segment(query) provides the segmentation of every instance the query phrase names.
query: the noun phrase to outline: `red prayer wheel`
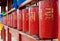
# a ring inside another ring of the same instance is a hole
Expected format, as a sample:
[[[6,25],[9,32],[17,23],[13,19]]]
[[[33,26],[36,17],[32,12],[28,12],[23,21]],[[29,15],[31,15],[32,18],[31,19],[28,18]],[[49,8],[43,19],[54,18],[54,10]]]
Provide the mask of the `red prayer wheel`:
[[[22,11],[18,9],[17,12],[17,28],[18,30],[22,30]]]
[[[8,26],[10,26],[10,14],[8,14]]]
[[[59,23],[58,34],[58,41],[60,41],[60,13],[59,15]]]
[[[6,20],[5,19],[6,22],[6,26],[7,24],[7,15],[5,16]]]
[[[8,20],[9,18],[7,13],[7,26],[9,22]]]
[[[3,19],[5,26],[6,24],[6,16],[3,17],[4,21]]]
[[[6,16],[6,26],[7,24],[7,14]]]
[[[8,26],[12,27],[11,26],[11,14],[8,14]]]
[[[26,9],[22,9],[22,19],[23,23],[22,21],[23,26],[23,30],[24,32],[28,32],[28,23],[29,25],[28,20],[29,22],[28,17],[28,10]]]
[[[11,26],[10,24],[11,28],[13,25],[11,24],[13,23],[12,20],[13,17],[11,12],[10,16],[11,20],[10,18],[10,22]]]
[[[8,19],[7,23],[9,27],[9,22],[10,24],[9,19],[9,14],[8,17],[7,21]]]
[[[4,23],[4,16],[3,18],[3,25]]]
[[[6,26],[7,24],[7,14],[6,16]]]
[[[17,12],[15,10],[12,15],[13,15],[13,28],[17,28]]]
[[[41,39],[50,39],[57,38],[58,34],[58,11],[57,2],[51,1],[40,1],[39,4],[39,35]]]
[[[4,23],[4,16],[3,18],[3,25]]]
[[[6,16],[4,16],[4,24],[6,24]]]
[[[10,22],[9,26],[11,27],[11,14],[9,14],[9,22]]]
[[[59,2],[58,11],[59,9],[59,14],[58,25],[59,26],[58,29],[58,41],[60,41],[60,0],[57,2]]]
[[[38,6],[30,6],[29,11],[29,33],[32,35],[37,35],[39,31],[39,23],[38,12]]]

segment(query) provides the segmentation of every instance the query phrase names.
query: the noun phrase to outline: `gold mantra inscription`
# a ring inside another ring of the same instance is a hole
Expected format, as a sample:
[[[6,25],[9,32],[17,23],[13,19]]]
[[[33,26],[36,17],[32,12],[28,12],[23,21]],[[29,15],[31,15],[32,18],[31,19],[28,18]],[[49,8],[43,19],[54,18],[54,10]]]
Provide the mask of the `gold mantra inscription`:
[[[53,17],[54,9],[52,8],[45,8],[46,12],[45,15],[45,19],[53,19],[54,15]]]
[[[23,19],[26,20],[28,20],[28,13],[24,13],[23,15]]]
[[[35,21],[36,19],[35,20],[36,14],[35,16],[36,13],[35,12],[31,12],[31,19]]]
[[[50,7],[46,7],[48,8],[45,8],[45,12],[44,13],[42,9],[39,10],[39,19],[43,19],[44,16],[45,20],[48,19],[53,19],[54,15],[53,16],[54,10],[54,9]]]

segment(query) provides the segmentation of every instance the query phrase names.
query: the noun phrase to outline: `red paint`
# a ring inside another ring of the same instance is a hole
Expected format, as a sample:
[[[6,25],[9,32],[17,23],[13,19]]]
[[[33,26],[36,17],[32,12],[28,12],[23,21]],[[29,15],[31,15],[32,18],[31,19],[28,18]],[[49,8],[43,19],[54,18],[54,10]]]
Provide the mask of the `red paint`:
[[[8,25],[8,13],[6,16],[7,24],[5,25]]]
[[[30,6],[29,11],[29,33],[32,35],[37,35],[39,30],[39,25],[38,14],[38,6]]]
[[[58,2],[59,4],[58,5],[59,9],[58,7],[59,13],[58,25],[59,26],[58,29],[58,41],[60,41],[60,0]]]
[[[3,18],[3,25],[4,23],[4,16]]]
[[[26,32],[28,31],[28,10],[26,9],[22,9],[22,15],[23,19],[22,17],[23,23],[23,31]]]
[[[17,12],[15,10],[13,13],[13,27],[16,28],[17,28]]]
[[[21,34],[21,38],[22,40],[20,41],[37,41],[39,40],[33,39],[33,38],[22,35]]]
[[[11,15],[9,13],[9,26],[11,26]]]
[[[2,28],[1,33],[1,39],[3,39],[3,34],[4,32]]]
[[[5,15],[5,21],[6,21],[5,25],[7,25],[7,15]]]
[[[10,25],[12,28],[12,22],[13,24],[12,20],[13,16],[12,17],[12,12],[10,15]]]
[[[3,18],[3,25],[4,23],[4,16]]]
[[[7,13],[7,26],[9,23],[9,18]]]
[[[6,14],[4,17],[4,23],[6,26],[7,21],[6,20]]]
[[[9,15],[9,27],[10,25],[10,13]]]
[[[58,34],[58,41],[60,41],[60,12],[59,14],[59,23]]]
[[[3,19],[3,24],[6,24],[6,16],[4,16]]]
[[[18,30],[22,30],[22,11],[18,9],[17,12],[17,28]]]
[[[8,25],[9,27],[11,22],[10,21],[11,16],[10,18],[10,13],[8,16]]]
[[[8,17],[7,20],[7,24],[9,27],[9,22],[10,24],[9,19],[9,15],[6,17]]]
[[[5,18],[3,16],[3,24],[5,24]]]
[[[6,41],[6,30],[4,28],[4,32],[3,35],[4,33],[3,37],[3,41]]]
[[[6,31],[3,27],[1,34],[2,33],[1,39],[2,37],[3,41],[6,41]]]
[[[8,36],[8,41],[12,41],[11,37],[12,39],[11,34],[11,33],[9,33]]]
[[[58,34],[58,11],[57,2],[49,1],[40,1],[39,4],[39,34],[40,38],[57,38]]]
[[[8,30],[8,34],[7,32],[8,36],[8,41],[12,41],[12,35],[9,31],[11,30],[9,28]]]

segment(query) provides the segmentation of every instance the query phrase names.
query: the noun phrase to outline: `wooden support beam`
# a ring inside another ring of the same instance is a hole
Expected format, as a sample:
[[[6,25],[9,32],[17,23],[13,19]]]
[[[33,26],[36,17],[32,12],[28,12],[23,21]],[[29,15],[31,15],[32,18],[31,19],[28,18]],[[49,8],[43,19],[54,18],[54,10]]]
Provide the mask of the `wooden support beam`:
[[[21,31],[19,31],[13,28],[9,27],[8,27],[5,25],[3,25],[10,29],[11,30],[11,34],[12,33],[17,32],[14,34],[18,33],[25,36],[33,39],[38,41],[39,39],[37,36],[35,37],[28,34]],[[14,32],[12,32],[12,31],[13,31]]]
[[[33,1],[34,0],[27,0],[20,5],[19,4],[19,8],[20,8]]]

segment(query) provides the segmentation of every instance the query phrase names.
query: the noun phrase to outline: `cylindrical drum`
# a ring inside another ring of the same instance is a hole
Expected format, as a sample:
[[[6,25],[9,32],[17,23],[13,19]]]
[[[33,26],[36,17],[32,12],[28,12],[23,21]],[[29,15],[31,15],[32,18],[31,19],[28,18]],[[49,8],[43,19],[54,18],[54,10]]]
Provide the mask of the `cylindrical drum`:
[[[15,10],[13,13],[13,28],[17,28],[17,12]]]
[[[58,34],[58,40],[60,41],[60,14],[59,16],[59,23]]]
[[[7,16],[7,26],[9,21],[8,20],[8,13]]]
[[[7,15],[5,15],[5,25],[7,25]]]
[[[44,39],[47,38],[45,39],[57,38],[58,34],[58,11],[57,2],[51,1],[40,1],[39,4],[39,34],[40,38]]]
[[[13,17],[11,12],[10,17],[10,22],[11,26],[10,24],[11,28],[13,25],[11,24],[13,23],[12,20]]]
[[[7,23],[9,27],[9,14],[8,16],[8,20]]]
[[[4,21],[3,19],[5,25],[5,16],[3,17]]]
[[[58,27],[59,25],[58,30],[58,41],[60,41],[60,0],[57,2],[59,3],[58,6],[59,17],[58,22]]]
[[[5,17],[4,15],[4,24],[6,24]]]
[[[5,14],[5,26],[7,23],[7,16]]]
[[[38,11],[38,6],[30,6],[29,11],[29,33],[32,35],[37,35],[39,30],[39,22],[38,13],[39,9]]]
[[[11,24],[10,19],[11,18],[9,13],[8,18],[9,16],[8,20],[9,18],[8,23],[9,21],[8,25],[10,26],[11,25],[10,22]]]
[[[4,23],[4,15],[3,17],[3,25]]]
[[[22,30],[22,11],[18,9],[17,12],[17,28],[18,30]]]
[[[28,31],[28,23],[29,25],[28,20],[28,10],[26,9],[22,9],[22,15],[23,27],[23,31],[26,32]]]

